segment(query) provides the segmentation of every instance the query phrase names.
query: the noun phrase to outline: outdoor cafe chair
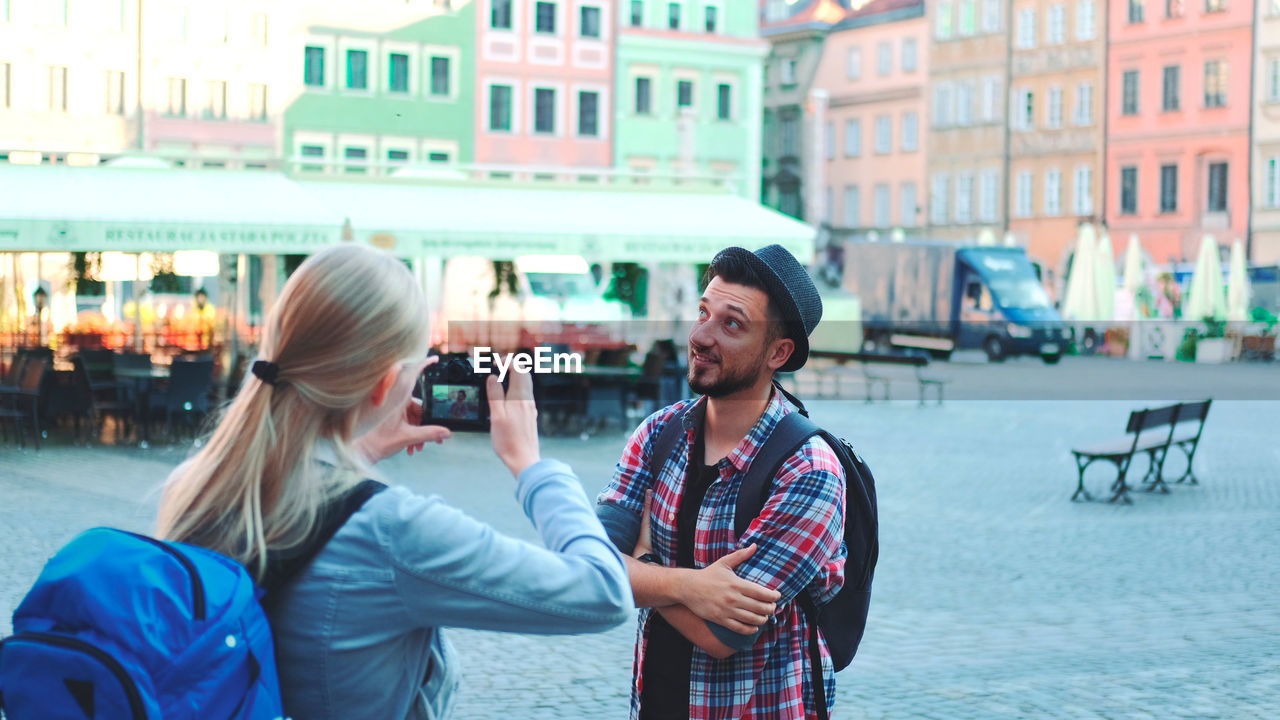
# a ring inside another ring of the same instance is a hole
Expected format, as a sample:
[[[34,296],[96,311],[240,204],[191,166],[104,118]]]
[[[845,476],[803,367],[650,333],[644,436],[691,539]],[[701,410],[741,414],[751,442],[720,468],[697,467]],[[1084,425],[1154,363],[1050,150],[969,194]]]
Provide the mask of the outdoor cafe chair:
[[[41,433],[40,420],[40,400],[46,374],[52,362],[39,354],[28,357],[22,366],[22,374],[15,389],[0,392],[0,429],[5,421],[13,421],[20,445],[25,446],[25,425],[29,423],[34,434],[36,450],[40,448]],[[4,439],[7,443],[7,431],[0,430],[3,434]]]
[[[208,396],[213,383],[213,359],[203,359],[201,360],[174,360],[170,367],[170,374],[167,388],[153,393],[150,405],[152,414],[164,413],[167,434],[172,440],[174,417],[180,417],[194,430],[196,426],[194,420],[197,415],[202,419],[208,414],[210,406]]]
[[[134,404],[121,398],[116,382],[95,385],[90,365],[81,354],[73,359],[75,370],[75,392],[82,400],[90,431],[95,437],[100,435],[105,426],[105,418],[112,415],[116,418],[117,428],[127,429],[134,417]]]

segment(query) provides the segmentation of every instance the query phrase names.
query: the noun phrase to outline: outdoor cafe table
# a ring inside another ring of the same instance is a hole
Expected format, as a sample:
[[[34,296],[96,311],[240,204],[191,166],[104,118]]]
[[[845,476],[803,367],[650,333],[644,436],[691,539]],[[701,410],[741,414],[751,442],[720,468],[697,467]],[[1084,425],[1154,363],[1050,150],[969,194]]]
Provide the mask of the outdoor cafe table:
[[[154,365],[148,368],[121,368],[115,371],[116,377],[128,380],[132,382],[136,395],[135,410],[142,429],[142,439],[138,447],[145,449],[149,447],[149,428],[150,398],[153,386],[159,380],[167,380],[170,376],[170,367],[165,365]]]

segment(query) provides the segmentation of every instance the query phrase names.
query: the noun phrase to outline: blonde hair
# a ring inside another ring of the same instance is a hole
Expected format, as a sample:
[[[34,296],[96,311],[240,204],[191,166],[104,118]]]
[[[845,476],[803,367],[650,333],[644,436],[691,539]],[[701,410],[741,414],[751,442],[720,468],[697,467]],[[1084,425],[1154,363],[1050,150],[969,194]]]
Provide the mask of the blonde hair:
[[[250,374],[201,450],[169,477],[160,504],[157,533],[162,537],[210,548],[242,562],[259,581],[265,573],[268,553],[297,546],[311,535],[323,505],[358,480],[361,465],[350,449],[361,404],[395,363],[426,354],[428,338],[423,293],[403,263],[389,255],[365,246],[345,245],[327,249],[304,261],[289,280],[268,315],[258,355],[280,368],[274,387]],[[312,457],[319,439],[331,440],[339,461],[334,471],[323,471]]]

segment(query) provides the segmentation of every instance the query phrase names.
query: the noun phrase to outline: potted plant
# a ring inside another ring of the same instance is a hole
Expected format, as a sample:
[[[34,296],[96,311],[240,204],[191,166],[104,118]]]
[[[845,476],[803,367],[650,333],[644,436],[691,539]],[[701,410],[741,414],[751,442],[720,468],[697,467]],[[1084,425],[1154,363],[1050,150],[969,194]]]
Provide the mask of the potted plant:
[[[1231,346],[1230,342],[1225,336],[1226,323],[1206,316],[1203,321],[1206,327],[1205,331],[1199,335],[1195,353],[1195,363],[1221,363],[1230,360]]]

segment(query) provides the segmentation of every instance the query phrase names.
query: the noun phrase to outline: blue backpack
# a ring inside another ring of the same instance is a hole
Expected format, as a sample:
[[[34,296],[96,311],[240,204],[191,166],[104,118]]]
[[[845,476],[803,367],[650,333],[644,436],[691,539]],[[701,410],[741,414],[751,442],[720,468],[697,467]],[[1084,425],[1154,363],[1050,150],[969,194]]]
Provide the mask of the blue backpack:
[[[87,530],[62,548],[48,563],[13,615],[14,634],[0,642],[0,708],[8,719],[62,718],[146,720],[193,717],[217,719],[274,720],[284,716],[276,669],[273,638],[261,600],[270,589],[280,587],[303,569],[354,512],[385,485],[367,480],[324,511],[318,530],[304,547],[285,558],[272,558],[262,587],[258,587],[242,564],[211,550],[108,528]]]

